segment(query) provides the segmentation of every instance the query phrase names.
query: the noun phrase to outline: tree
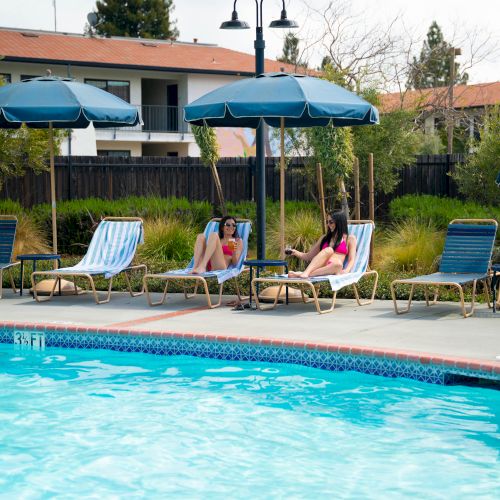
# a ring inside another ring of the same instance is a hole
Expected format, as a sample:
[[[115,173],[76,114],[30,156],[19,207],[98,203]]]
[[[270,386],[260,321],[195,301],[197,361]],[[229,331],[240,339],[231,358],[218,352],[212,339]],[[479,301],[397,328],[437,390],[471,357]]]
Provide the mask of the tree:
[[[12,177],[20,177],[24,176],[27,170],[31,169],[37,174],[48,169],[47,160],[49,157],[49,149],[48,130],[32,129],[23,126],[19,129],[0,129],[0,189],[6,179]],[[54,137],[56,150],[57,152],[63,132],[54,130]]]
[[[314,127],[305,130],[306,137],[311,151],[314,164],[320,163],[323,167],[324,179],[324,184],[327,192],[337,191],[340,195],[342,209],[349,218],[349,212],[346,187],[345,183],[352,173],[354,158],[352,132],[350,127],[336,128],[330,124],[328,126],[322,127]]]
[[[379,125],[373,126],[362,126],[353,128],[354,142],[354,153],[359,158],[362,183],[366,185],[368,181],[368,154],[373,152],[375,165],[374,172],[375,189],[386,194],[393,192],[398,183],[397,171],[407,164],[414,161],[414,157],[422,143],[422,133],[418,131],[415,119],[417,115],[415,111],[399,109],[392,112],[381,115]],[[363,92],[363,97],[376,106],[380,103],[376,91],[371,90]]]
[[[292,33],[287,33],[285,37],[283,48],[283,53],[281,57],[276,59],[281,62],[295,65],[299,65],[299,47],[298,49],[299,39]]]
[[[496,185],[495,180],[500,170],[500,107],[496,106],[488,112],[480,132],[480,140],[473,140],[470,145],[475,149],[475,153],[468,157],[465,163],[456,166],[456,170],[453,176],[459,186],[459,191],[472,201],[487,205],[491,204],[496,205],[500,205],[500,190]]]
[[[441,29],[437,23],[433,21],[427,33],[427,38],[424,42],[420,54],[419,61],[414,56],[407,85],[411,88],[418,89],[436,87],[442,87],[450,85],[450,58],[455,56],[451,51],[453,50],[452,46],[445,41]],[[454,84],[466,84],[468,80],[468,73],[460,74],[459,67],[459,63],[455,62],[455,78]]]
[[[307,68],[307,62],[302,61],[300,56],[299,45],[300,40],[295,34],[291,33],[287,33],[284,40],[283,51],[282,56],[278,57],[277,60],[284,63],[290,64],[295,66],[296,70],[300,67]]]
[[[206,166],[210,167],[221,209],[223,215],[226,215],[226,211],[222,187],[216,166],[219,159],[219,149],[215,129],[207,126],[196,126],[192,125],[192,130],[197,144],[200,150],[200,154],[201,160]]]
[[[173,0],[97,0],[96,5],[97,24],[87,27],[86,32],[90,34],[98,34],[106,36],[118,36],[159,39],[178,39],[179,33],[171,17],[171,13],[174,9]]]
[[[303,52],[305,58],[310,52],[319,53],[323,56],[321,68],[329,65],[344,76],[346,86],[359,92],[362,87],[387,80],[388,76],[394,69],[394,60],[400,53],[400,39],[393,34],[393,25],[397,19],[391,20],[387,23],[374,22],[368,26],[366,13],[353,13],[352,3],[347,0],[327,1],[322,6],[318,0],[302,0],[308,10],[305,16],[306,24],[313,21],[316,26],[310,28],[309,33],[303,35],[302,39],[306,48]]]
[[[348,207],[347,192],[345,184],[351,175],[354,161],[353,142],[353,135],[350,127],[335,127],[330,124],[326,126],[287,130],[288,142],[287,150],[292,154],[304,156],[306,162],[305,167],[305,174],[311,179],[316,179],[316,163],[322,164],[325,193],[335,193],[340,195],[342,209],[348,214]],[[345,86],[345,79],[336,71],[327,65],[323,74],[323,79]],[[334,194],[331,198],[338,198]]]
[[[12,177],[21,177],[25,175],[26,170],[31,169],[37,174],[43,171],[49,170],[47,163],[49,155],[49,148],[48,131],[40,129],[31,129],[23,126],[19,129],[0,129],[0,189],[6,179]],[[64,132],[60,130],[54,130],[54,144],[57,152]],[[0,87],[4,84],[0,79]]]

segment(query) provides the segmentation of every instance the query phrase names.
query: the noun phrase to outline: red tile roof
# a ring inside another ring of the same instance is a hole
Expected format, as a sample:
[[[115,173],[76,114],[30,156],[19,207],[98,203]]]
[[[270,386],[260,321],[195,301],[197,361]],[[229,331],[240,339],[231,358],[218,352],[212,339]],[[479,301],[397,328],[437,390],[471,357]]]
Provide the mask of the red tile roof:
[[[4,61],[54,62],[69,63],[76,65],[118,67],[184,72],[204,72],[208,73],[253,75],[255,66],[254,55],[235,51],[214,45],[128,38],[107,38],[39,31],[0,28],[0,55],[4,56]],[[279,71],[282,67],[288,72],[295,72],[295,66],[267,59],[265,59],[265,71]]]
[[[442,108],[447,106],[448,98],[448,87],[439,87],[437,88],[425,89],[408,91],[404,93],[392,93],[382,95],[380,108],[381,112],[389,112],[398,109],[423,109]],[[494,82],[490,83],[486,83],[466,85],[458,85],[454,87],[454,108],[458,109],[489,106],[500,104],[500,82]]]

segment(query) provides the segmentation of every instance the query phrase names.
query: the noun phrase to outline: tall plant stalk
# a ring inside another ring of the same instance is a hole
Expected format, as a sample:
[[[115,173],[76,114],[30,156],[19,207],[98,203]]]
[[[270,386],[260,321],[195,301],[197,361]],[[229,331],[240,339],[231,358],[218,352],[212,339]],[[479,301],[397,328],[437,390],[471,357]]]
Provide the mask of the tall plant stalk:
[[[204,165],[210,167],[216,190],[222,215],[227,215],[222,187],[216,166],[220,158],[219,151],[219,146],[217,141],[215,129],[207,126],[194,126],[193,124],[192,128],[195,139],[200,151],[200,158]]]

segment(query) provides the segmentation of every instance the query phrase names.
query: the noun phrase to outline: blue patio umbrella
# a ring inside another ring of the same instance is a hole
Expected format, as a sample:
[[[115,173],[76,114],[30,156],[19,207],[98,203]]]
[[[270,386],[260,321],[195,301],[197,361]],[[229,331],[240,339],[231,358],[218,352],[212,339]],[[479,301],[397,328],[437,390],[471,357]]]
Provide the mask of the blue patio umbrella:
[[[281,244],[283,248],[284,238],[283,228],[284,224],[284,127],[307,127],[332,125],[336,127],[366,125],[373,125],[379,122],[378,110],[368,102],[345,88],[321,79],[298,74],[276,73],[264,73],[253,78],[243,79],[219,88],[186,105],[184,115],[185,121],[195,125],[206,125],[214,127],[243,127],[256,128],[263,121],[273,127],[281,127],[281,161],[280,198],[281,210],[280,214],[282,230]],[[259,226],[258,234],[265,241],[265,228]]]
[[[53,128],[87,128],[91,122],[96,128],[134,126],[141,122],[138,110],[133,106],[119,98],[94,86],[73,81],[72,79],[49,76],[34,78],[0,87],[0,128],[7,128],[12,129],[19,128],[23,124],[31,128],[49,128],[51,197],[52,213],[53,251],[57,254],[56,196],[55,191]]]

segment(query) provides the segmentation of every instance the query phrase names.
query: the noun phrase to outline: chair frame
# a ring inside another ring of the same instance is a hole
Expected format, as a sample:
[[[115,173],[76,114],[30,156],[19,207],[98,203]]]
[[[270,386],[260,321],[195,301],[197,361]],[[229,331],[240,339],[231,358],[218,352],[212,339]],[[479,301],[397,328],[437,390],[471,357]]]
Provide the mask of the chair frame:
[[[17,292],[14,279],[12,272],[12,268],[20,264],[20,262],[11,262],[4,266],[5,267],[0,268],[0,300],[3,295],[3,272],[8,271],[9,276],[13,293],[16,294]],[[16,221],[16,232],[17,230],[17,224],[18,220],[16,216],[6,215],[0,215],[0,220],[9,220]],[[14,244],[15,242],[15,236],[14,238],[13,247],[12,245],[11,260],[12,260]]]
[[[253,279],[251,285],[257,308],[262,311],[276,309],[283,286],[291,286],[299,289],[301,293],[303,303],[309,303],[314,302],[315,307],[318,314],[325,314],[333,311],[335,307],[337,294],[338,290],[333,292],[332,301],[330,307],[322,309],[320,305],[318,292],[321,282],[327,281],[326,279],[321,281],[313,281],[309,279],[291,278],[260,277]],[[274,301],[270,306],[263,306],[258,296],[256,288],[256,283],[277,283],[279,288]],[[361,277],[360,280],[368,276],[376,276],[370,298],[366,300],[361,299],[356,282],[349,285],[353,287],[355,298],[359,306],[369,305],[374,302],[379,276],[377,270],[372,270],[368,267]],[[351,220],[348,224],[372,224],[374,227],[374,222],[370,220]],[[304,289],[309,289],[312,293],[312,299],[304,293]]]
[[[491,280],[489,269],[486,273],[485,278],[478,280],[476,279],[462,284],[452,281],[438,281],[434,282],[425,280],[417,281],[413,279],[404,279],[394,280],[391,284],[391,294],[396,314],[400,315],[408,313],[411,307],[414,290],[416,286],[424,286],[425,305],[429,307],[438,304],[439,286],[448,286],[456,289],[459,295],[461,312],[464,318],[472,316],[475,309],[475,303],[477,282],[485,281],[484,291],[486,302],[491,308],[488,289],[488,284]],[[397,301],[395,287],[402,284],[411,285],[409,297],[407,304],[405,308],[399,308]],[[494,225],[498,227],[497,221],[493,219],[454,219],[449,224],[469,224],[476,223],[479,225],[482,223]],[[469,310],[467,311],[464,294],[464,286],[472,282],[472,296]],[[428,287],[435,287],[433,300],[429,302],[429,291]],[[450,275],[450,279],[454,273],[445,273]],[[491,257],[490,262],[489,266],[491,266]]]
[[[179,280],[183,281],[183,291],[185,299],[196,297],[200,284],[203,288],[203,293],[205,294],[208,308],[213,309],[219,307],[222,303],[222,299],[224,283],[219,284],[218,299],[217,303],[212,303],[209,292],[207,280],[216,277],[204,277],[200,275],[172,275],[168,276],[164,273],[158,273],[154,274],[146,274],[143,278],[143,288],[149,305],[152,307],[163,305],[167,298],[169,282]],[[147,281],[150,279],[157,279],[166,281],[161,300],[155,302],[152,300]],[[238,298],[241,302],[243,298],[241,295],[238,283],[238,276],[231,278],[235,280],[236,293]],[[195,281],[192,293],[188,292],[186,281]],[[244,223],[251,222],[249,219],[236,219],[236,223]],[[208,222],[220,222],[221,218],[213,218]]]
[[[31,274],[31,279],[34,297],[37,302],[45,302],[51,300],[54,295],[54,292],[59,281],[67,277],[73,278],[74,291],[74,295],[78,295],[78,289],[74,278],[79,277],[86,278],[91,288],[94,300],[97,305],[108,303],[110,300],[113,280],[114,276],[110,278],[108,288],[104,299],[100,299],[96,289],[93,277],[102,275],[105,273],[96,274],[92,275],[87,273],[64,273],[58,274],[56,269],[55,271],[38,271]],[[43,298],[37,293],[36,286],[36,276],[49,276],[54,278],[54,283],[49,295]],[[144,264],[129,266],[118,273],[119,274],[124,273],[129,293],[132,297],[141,296],[144,292],[144,285],[140,292],[133,292],[130,280],[128,273],[133,271],[142,270],[147,274],[147,266]],[[142,218],[136,217],[105,217],[102,221],[138,221],[143,222]]]

